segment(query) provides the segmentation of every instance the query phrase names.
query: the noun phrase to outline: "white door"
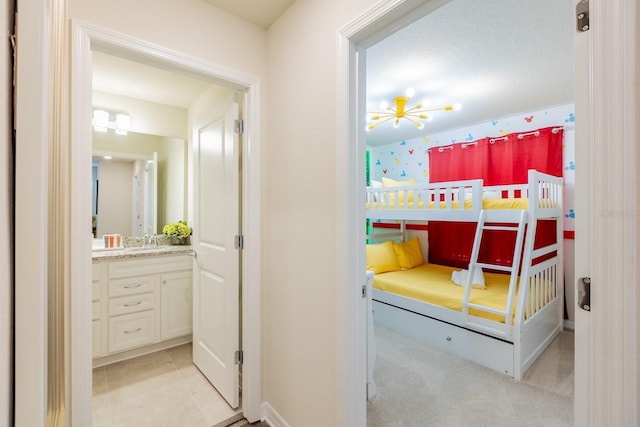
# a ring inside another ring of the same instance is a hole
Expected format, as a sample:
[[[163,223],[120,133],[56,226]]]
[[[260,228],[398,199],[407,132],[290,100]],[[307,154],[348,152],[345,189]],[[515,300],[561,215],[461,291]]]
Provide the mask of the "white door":
[[[218,114],[207,113],[209,120],[196,117],[192,120],[194,173],[193,177],[194,199],[193,244],[197,254],[194,262],[193,281],[194,288],[193,361],[206,377],[234,409],[239,406],[239,367],[235,360],[236,352],[240,349],[239,330],[239,268],[240,252],[235,246],[235,239],[239,232],[239,137],[234,131],[234,122],[238,117],[238,102],[236,94],[230,94],[222,104],[217,103]]]

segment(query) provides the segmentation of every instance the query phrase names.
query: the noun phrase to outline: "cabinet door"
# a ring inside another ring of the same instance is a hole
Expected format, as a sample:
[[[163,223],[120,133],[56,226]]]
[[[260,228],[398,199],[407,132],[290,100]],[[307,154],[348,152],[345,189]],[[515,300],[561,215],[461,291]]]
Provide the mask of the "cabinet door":
[[[102,322],[100,319],[92,320],[92,357],[94,358],[102,356]]]
[[[164,340],[186,335],[192,333],[192,271],[184,271],[182,272],[168,273],[161,275],[161,339]]]

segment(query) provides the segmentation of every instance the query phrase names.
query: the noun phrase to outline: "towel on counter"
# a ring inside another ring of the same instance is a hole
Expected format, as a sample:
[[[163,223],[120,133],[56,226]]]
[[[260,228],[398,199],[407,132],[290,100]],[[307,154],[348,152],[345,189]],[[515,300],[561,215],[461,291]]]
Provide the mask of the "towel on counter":
[[[474,272],[472,280],[472,288],[481,289],[485,289],[485,282],[483,273],[481,268],[474,268]],[[456,285],[461,286],[465,286],[467,279],[469,271],[464,269],[463,270],[457,271],[452,271],[452,280]]]

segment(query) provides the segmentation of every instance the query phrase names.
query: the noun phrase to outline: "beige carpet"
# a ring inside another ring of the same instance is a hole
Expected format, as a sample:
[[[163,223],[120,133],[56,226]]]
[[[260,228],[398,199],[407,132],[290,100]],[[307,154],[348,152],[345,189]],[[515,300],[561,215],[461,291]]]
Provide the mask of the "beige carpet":
[[[524,427],[573,426],[573,335],[571,331],[561,333],[528,371],[523,381],[518,382],[507,376],[426,346],[376,325],[376,337],[377,355],[374,377],[377,387],[377,396],[367,404],[368,427],[420,426],[453,427],[459,426]]]

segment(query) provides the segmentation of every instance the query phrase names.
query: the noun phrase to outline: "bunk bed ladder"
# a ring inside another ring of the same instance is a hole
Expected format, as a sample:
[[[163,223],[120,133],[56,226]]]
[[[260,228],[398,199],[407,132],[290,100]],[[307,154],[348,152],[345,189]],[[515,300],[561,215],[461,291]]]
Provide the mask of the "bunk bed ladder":
[[[490,211],[481,210],[476,230],[469,266],[463,301],[463,308],[464,320],[467,325],[471,325],[481,329],[487,329],[480,324],[476,324],[469,319],[469,309],[471,308],[498,315],[505,317],[505,329],[502,331],[498,331],[492,328],[491,331],[502,335],[506,338],[511,338],[512,331],[511,322],[513,311],[513,302],[518,279],[518,268],[522,251],[526,225],[527,225],[528,212],[524,210],[519,211],[517,223],[504,223],[504,221],[499,225],[487,225],[487,222],[491,222],[491,216]],[[510,280],[506,308],[502,310],[482,305],[469,302],[474,274],[477,268],[485,268],[493,270],[504,271],[510,273]],[[486,230],[492,230],[511,231],[516,233],[516,237],[513,255],[513,262],[511,266],[505,266],[478,262],[479,251],[483,235]]]

